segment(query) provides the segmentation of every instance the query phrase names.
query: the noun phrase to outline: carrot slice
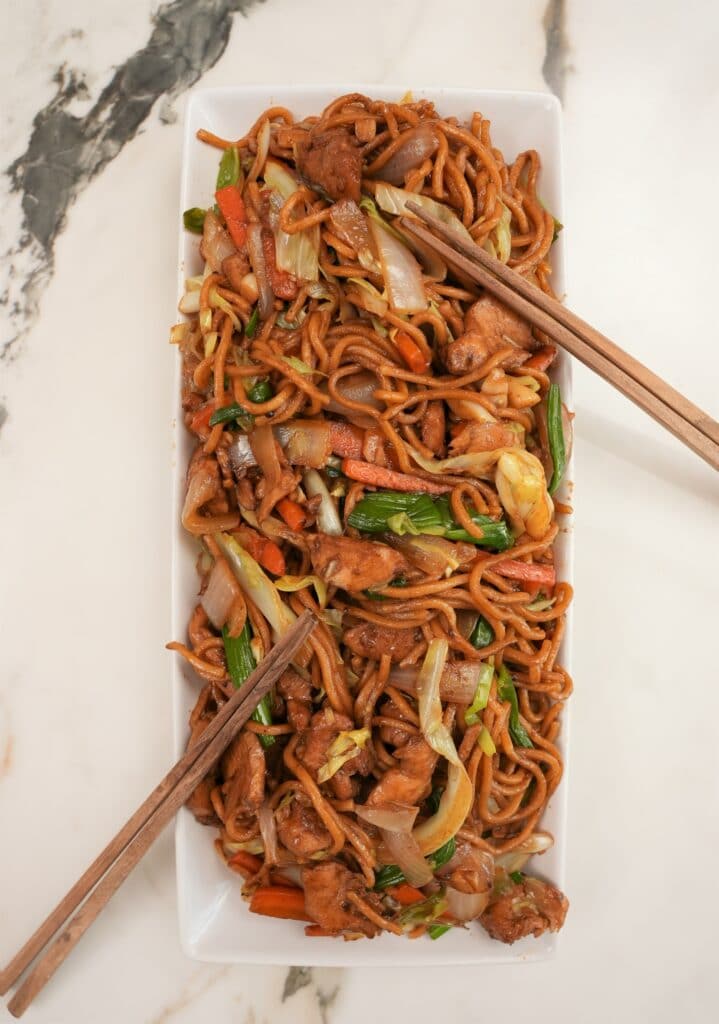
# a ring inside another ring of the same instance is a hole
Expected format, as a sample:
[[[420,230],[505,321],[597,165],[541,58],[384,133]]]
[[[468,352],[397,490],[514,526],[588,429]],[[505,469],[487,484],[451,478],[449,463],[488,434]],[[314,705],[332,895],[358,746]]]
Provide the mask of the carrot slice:
[[[242,547],[264,568],[276,575],[285,575],[285,560],[281,550],[275,542],[261,535],[249,527],[243,526],[234,532]]]
[[[304,930],[306,936],[311,937],[333,937],[336,933],[321,926],[316,924],[311,925],[307,925]]]
[[[250,911],[261,915],[279,918],[313,922],[306,912],[304,891],[300,889],[273,885],[258,888],[253,895],[250,904]]]
[[[229,232],[233,241],[238,248],[242,248],[245,244],[247,235],[247,216],[244,202],[240,191],[236,185],[232,184],[215,192],[215,198],[224,218]]]
[[[401,884],[388,888],[387,892],[403,906],[408,906],[422,901],[426,898],[420,890],[407,883],[401,883]]]
[[[507,559],[493,565],[491,570],[499,575],[508,578],[540,585],[550,588],[554,587],[556,583],[556,574],[554,566],[550,564],[529,563],[511,559]]]
[[[190,422],[190,427],[192,431],[198,434],[208,432],[210,428],[209,423],[210,419],[216,408],[216,402],[212,400],[203,406],[195,413]]]
[[[406,332],[398,331],[394,339],[395,344],[408,368],[413,372],[417,374],[426,374],[431,364],[414,340]]]
[[[227,862],[229,867],[246,878],[253,876],[261,869],[263,861],[260,858],[246,851],[237,851]]]
[[[292,530],[297,531],[301,530],[306,524],[306,518],[305,511],[299,503],[288,498],[284,498],[277,503],[276,508],[284,521]]]
[[[433,494],[443,494],[452,490],[452,486],[437,483],[354,459],[345,458],[342,462],[342,472],[349,478],[369,485],[402,492],[413,492]]]
[[[557,350],[555,346],[545,346],[537,351],[532,357],[523,364],[523,367],[544,371],[550,366],[557,354]]]

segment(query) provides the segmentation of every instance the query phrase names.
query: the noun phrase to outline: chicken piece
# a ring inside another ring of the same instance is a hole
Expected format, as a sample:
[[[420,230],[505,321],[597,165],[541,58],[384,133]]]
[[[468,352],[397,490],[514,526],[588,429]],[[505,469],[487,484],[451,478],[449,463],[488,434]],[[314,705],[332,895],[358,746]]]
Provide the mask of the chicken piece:
[[[297,757],[312,774],[316,782],[319,769],[328,762],[328,748],[341,733],[355,729],[355,724],[348,716],[334,712],[328,707],[314,715],[310,727],[301,732],[297,747]],[[369,749],[358,749],[358,753],[341,767],[329,781],[335,795],[339,799],[347,799],[355,795],[356,786],[351,784],[351,776],[355,774],[366,776],[371,771],[372,761]]]
[[[222,262],[222,272],[227,279],[232,290],[237,293],[241,293],[243,280],[250,270],[249,260],[244,252],[239,252],[227,257]]]
[[[383,654],[389,655],[392,662],[401,662],[423,638],[420,628],[397,629],[368,622],[363,622],[345,631],[343,639],[344,645],[356,655],[373,660],[378,661]]]
[[[494,881],[494,859],[490,853],[480,849],[465,841],[459,840],[454,854],[450,861],[439,870],[438,875],[444,879],[453,889],[466,894],[488,893],[492,888]]]
[[[382,778],[372,790],[366,802],[369,807],[378,807],[394,803],[404,804],[409,806],[419,804],[431,791],[431,780],[438,756],[421,735],[411,736],[404,745],[395,751],[395,756],[400,762],[399,766],[388,769]]]
[[[526,877],[519,883],[513,883],[506,888],[502,887],[480,918],[482,924],[492,938],[510,944],[529,935],[538,937],[547,930],[558,931],[563,925],[569,904],[563,893],[552,885],[535,878]]]
[[[201,781],[191,796],[186,803],[186,806],[200,824],[216,826],[220,824],[212,804],[210,795],[215,783],[212,778],[207,777]]]
[[[518,433],[513,429],[503,424],[490,422],[484,423],[472,422],[466,424],[460,432],[455,436],[450,445],[452,456],[473,452],[492,451],[502,448],[516,446],[519,441]]]
[[[226,804],[234,812],[255,812],[263,802],[265,791],[265,755],[257,734],[244,730],[230,746],[222,758],[222,769],[226,780],[223,790],[227,793]]]
[[[382,914],[382,905],[380,897],[365,886],[361,878],[336,861],[328,861],[311,868],[307,867],[302,869],[302,882],[305,894],[305,904],[308,915],[323,928],[335,934],[344,932],[359,933],[371,938],[378,934],[380,928],[365,917],[347,898],[349,892],[355,893],[378,913]]]
[[[300,861],[306,860],[315,854],[330,848],[332,844],[332,838],[306,795],[302,792],[297,792],[288,803],[281,804],[275,815],[279,841]]]
[[[408,567],[402,555],[385,545],[366,540],[319,534],[309,537],[309,551],[314,571],[327,583],[351,592],[357,592],[369,589],[383,587]]]
[[[337,128],[326,131],[310,130],[306,138],[298,144],[297,167],[301,175],[309,182],[312,187],[316,187],[334,200],[347,198],[359,203],[361,196],[362,157],[360,148],[350,134],[344,128]]]
[[[287,717],[296,732],[300,732],[309,726],[312,714],[311,699],[311,687],[310,682],[306,680],[296,671],[292,668],[288,668],[280,678],[277,687],[279,694],[285,699],[287,707]]]
[[[512,311],[491,296],[485,294],[471,306],[465,317],[465,333],[449,343],[444,354],[444,361],[450,373],[457,375],[468,373],[480,367],[494,352],[509,345],[515,346],[518,352],[509,359],[505,360],[504,365],[511,366],[519,365],[527,359],[528,353],[535,345],[530,326]]]
[[[382,725],[380,728],[380,737],[383,742],[394,747],[399,747],[405,744],[412,734],[402,728],[389,725]],[[407,717],[391,698],[387,698],[378,709],[381,716],[401,721],[407,721]]]
[[[420,427],[420,436],[422,441],[436,456],[444,457],[445,451],[445,432],[446,420],[443,401],[432,401],[427,404],[427,408]]]

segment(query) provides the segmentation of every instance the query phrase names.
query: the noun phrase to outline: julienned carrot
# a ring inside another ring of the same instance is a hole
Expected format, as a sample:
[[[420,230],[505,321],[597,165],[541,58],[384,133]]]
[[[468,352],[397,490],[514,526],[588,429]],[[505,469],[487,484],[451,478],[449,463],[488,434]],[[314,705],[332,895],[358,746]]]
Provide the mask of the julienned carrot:
[[[191,430],[196,433],[200,433],[200,431],[209,431],[209,421],[216,408],[216,402],[212,400],[200,408],[194,415],[190,423]]]
[[[406,332],[398,331],[394,339],[395,344],[408,368],[413,372],[419,374],[426,374],[429,369],[430,364],[428,360],[414,340]]]
[[[228,866],[246,878],[253,876],[261,869],[263,862],[260,858],[246,851],[237,851],[228,861]]]
[[[250,911],[261,915],[279,918],[313,922],[306,912],[304,892],[302,889],[273,885],[260,887],[254,892],[250,904]]]
[[[262,536],[256,531],[243,525],[238,530],[233,531],[242,547],[264,568],[276,575],[285,575],[285,560],[281,550],[275,542]]]
[[[299,531],[305,526],[307,521],[305,511],[299,503],[288,498],[284,498],[277,503],[276,508],[282,518],[289,527],[295,531]]]
[[[342,457],[361,458],[363,454],[364,431],[352,424],[332,421],[329,426],[330,438],[330,445],[333,453]]]
[[[402,883],[387,889],[387,893],[399,902],[403,906],[409,906],[422,901],[426,898],[420,890],[407,883]]]
[[[550,345],[540,349],[528,360],[523,365],[524,368],[529,368],[544,371],[550,366],[556,356],[557,351],[556,347]]]
[[[247,216],[244,201],[237,185],[231,184],[216,191],[215,196],[217,203],[224,218],[229,232],[233,241],[238,248],[242,248],[245,244],[247,235]]]
[[[524,581],[552,588],[556,582],[556,574],[554,566],[550,564],[530,563],[512,559],[507,559],[492,565],[492,571],[503,577]]]
[[[395,491],[435,494],[443,494],[452,490],[451,485],[444,485],[354,459],[346,458],[342,462],[342,470],[345,476],[358,482]]]

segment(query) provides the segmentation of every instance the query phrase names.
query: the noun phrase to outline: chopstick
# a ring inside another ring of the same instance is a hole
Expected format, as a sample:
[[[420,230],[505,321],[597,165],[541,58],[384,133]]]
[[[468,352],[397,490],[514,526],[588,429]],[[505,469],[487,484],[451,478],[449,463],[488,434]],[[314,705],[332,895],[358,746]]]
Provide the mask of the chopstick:
[[[441,256],[474,281],[484,287],[526,320],[538,328],[639,406],[715,469],[719,469],[719,423],[608,338],[522,276],[492,257],[475,243],[457,235],[441,220],[409,200],[406,207],[432,228],[432,233],[412,218],[400,217],[403,228],[434,248]]]
[[[261,699],[277,681],[317,622],[311,611],[306,610],[251,674],[242,688],[234,693],[197,740],[155,788],[0,974],[0,994],[5,994],[44,948],[44,953],[8,1004],[9,1011],[17,1018],[22,1015],[177,811],[186,801],[248,719]],[[74,916],[62,927],[67,918],[75,911]]]

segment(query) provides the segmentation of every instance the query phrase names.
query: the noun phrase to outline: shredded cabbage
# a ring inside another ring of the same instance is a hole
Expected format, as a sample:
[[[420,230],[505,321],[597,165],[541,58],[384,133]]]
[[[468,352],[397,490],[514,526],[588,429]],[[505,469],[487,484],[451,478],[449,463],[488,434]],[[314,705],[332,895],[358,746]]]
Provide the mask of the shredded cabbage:
[[[320,607],[325,608],[327,600],[327,585],[319,576],[312,574],[303,576],[284,575],[274,581],[276,588],[282,592],[295,592],[303,589],[309,586],[314,586]]]
[[[295,614],[283,601],[277,588],[254,559],[241,546],[235,538],[225,533],[215,533],[214,538],[225,555],[231,568],[244,592],[249,595],[270,624],[276,637],[281,636],[296,620]]]
[[[318,225],[291,234],[285,233],[277,224],[274,228],[276,262],[279,269],[287,271],[303,281],[319,281],[319,262],[320,230]],[[288,169],[274,159],[267,159],[265,163],[264,176],[265,184],[276,193],[280,201],[276,206],[277,214],[283,203],[301,186]]]
[[[375,193],[376,202],[382,210],[391,214],[413,216],[413,211],[407,209],[406,203],[412,202],[440,220],[454,233],[468,241],[472,241],[471,235],[453,211],[445,204],[437,201],[427,196],[411,192],[401,188],[381,182],[376,186]]]
[[[503,263],[507,263],[511,254],[511,212],[506,205],[502,203],[503,210],[497,225],[492,229],[485,243],[484,248]]]
[[[370,731],[367,727],[357,730],[341,731],[328,748],[328,761],[318,769],[317,779],[319,783],[324,783],[334,776],[346,762],[354,758],[363,750],[370,735]]]
[[[482,664],[480,668],[480,672],[475,693],[471,704],[465,713],[465,721],[469,726],[479,721],[479,712],[487,706],[489,695],[494,674],[494,666],[490,664]]]
[[[478,740],[479,745],[484,754],[488,756],[493,756],[496,752],[496,748],[488,729],[483,725]]]

